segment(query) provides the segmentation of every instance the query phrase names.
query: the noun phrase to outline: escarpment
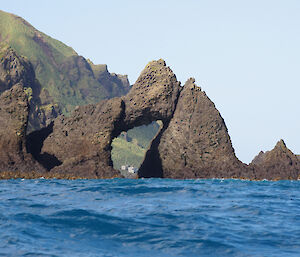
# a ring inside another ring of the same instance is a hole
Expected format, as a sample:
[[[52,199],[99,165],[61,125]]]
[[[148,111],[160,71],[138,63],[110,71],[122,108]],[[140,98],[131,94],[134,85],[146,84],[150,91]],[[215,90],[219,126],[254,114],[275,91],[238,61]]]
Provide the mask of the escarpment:
[[[1,149],[0,160],[1,177],[36,177],[40,176],[62,178],[107,178],[120,177],[120,172],[114,169],[111,157],[112,140],[122,132],[141,125],[146,125],[157,120],[162,120],[162,127],[152,142],[138,173],[139,177],[156,177],[181,179],[190,178],[235,178],[258,179],[299,179],[299,156],[294,155],[281,140],[272,151],[259,154],[250,165],[246,165],[237,159],[224,121],[214,104],[196,84],[194,79],[189,79],[182,88],[175,75],[163,60],[149,62],[127,95],[76,108],[70,116],[61,115],[42,129],[26,135],[29,112],[28,95],[20,83],[3,92],[0,98],[0,145]]]

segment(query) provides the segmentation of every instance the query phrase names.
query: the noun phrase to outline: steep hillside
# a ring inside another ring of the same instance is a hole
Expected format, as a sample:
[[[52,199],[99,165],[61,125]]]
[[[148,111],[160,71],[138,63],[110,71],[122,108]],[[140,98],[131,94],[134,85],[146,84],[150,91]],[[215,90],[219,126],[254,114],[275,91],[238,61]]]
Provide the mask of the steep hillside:
[[[103,99],[123,95],[127,93],[130,87],[127,76],[112,74],[108,72],[106,65],[95,65],[91,62],[80,56],[71,48],[59,41],[52,38],[37,30],[25,20],[15,15],[0,11],[0,43],[5,43],[15,49],[18,54],[26,57],[32,63],[37,77],[42,87],[46,90],[40,98],[46,98],[49,94],[58,105],[64,113],[68,113],[76,106],[91,103],[95,103]]]

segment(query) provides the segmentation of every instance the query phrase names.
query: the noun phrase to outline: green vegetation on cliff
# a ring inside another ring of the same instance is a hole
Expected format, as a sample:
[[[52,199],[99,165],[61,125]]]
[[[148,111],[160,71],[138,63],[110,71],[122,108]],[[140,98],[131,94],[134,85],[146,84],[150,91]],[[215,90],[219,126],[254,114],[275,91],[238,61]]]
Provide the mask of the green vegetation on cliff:
[[[131,165],[138,168],[143,160],[146,152],[149,147],[152,140],[155,136],[157,132],[162,124],[159,120],[158,122],[154,122],[147,126],[142,126],[134,128],[130,130],[126,133],[122,133],[119,137],[114,139],[112,145],[112,157],[114,168],[121,170],[120,169],[122,165]]]
[[[146,152],[146,149],[142,148],[142,147],[135,143],[126,141],[126,139],[122,138],[117,138],[113,141],[112,148],[113,146],[112,153],[112,158],[114,166],[114,168],[120,170],[122,165],[131,165],[135,167],[139,167],[143,159]]]
[[[95,65],[80,56],[70,47],[57,40],[56,40],[37,30],[25,20],[15,15],[0,11],[0,42],[5,43],[12,47],[18,54],[27,57],[29,61],[33,64],[36,76],[43,88],[47,89],[48,93],[60,107],[64,113],[68,113],[77,105],[81,105],[98,102],[103,99],[122,95],[127,93],[130,87],[126,76],[111,74],[108,71],[106,65]]]

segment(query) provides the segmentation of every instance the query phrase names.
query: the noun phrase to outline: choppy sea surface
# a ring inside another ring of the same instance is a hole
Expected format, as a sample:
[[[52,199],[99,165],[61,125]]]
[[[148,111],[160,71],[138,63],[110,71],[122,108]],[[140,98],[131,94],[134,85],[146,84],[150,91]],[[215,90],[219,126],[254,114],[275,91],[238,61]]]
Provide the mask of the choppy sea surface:
[[[126,179],[100,180],[51,180],[40,179],[36,180],[0,180],[0,256],[171,256],[300,256],[300,181],[280,181],[276,182],[264,181],[259,182],[235,180],[185,180],[151,179],[132,180]]]

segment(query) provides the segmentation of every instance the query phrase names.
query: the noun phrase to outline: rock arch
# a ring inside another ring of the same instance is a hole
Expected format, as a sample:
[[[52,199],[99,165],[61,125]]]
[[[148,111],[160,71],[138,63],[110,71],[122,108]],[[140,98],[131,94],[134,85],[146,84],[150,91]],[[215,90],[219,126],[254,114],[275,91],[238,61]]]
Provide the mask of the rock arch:
[[[244,164],[236,158],[226,126],[223,119],[213,103],[200,88],[195,85],[194,79],[188,80],[185,85],[181,87],[174,74],[163,60],[151,61],[145,68],[136,82],[126,96],[102,101],[97,104],[78,107],[69,117],[62,115],[55,119],[53,123],[41,130],[26,135],[29,111],[28,100],[22,84],[18,83],[0,95],[0,178],[15,178],[19,177],[34,178],[38,177],[75,178],[106,178],[119,177],[120,173],[113,168],[111,157],[111,141],[122,132],[141,125],[145,125],[160,119],[163,123],[162,128],[153,141],[139,170],[139,177],[196,178],[296,179],[300,178],[300,159],[287,148],[281,140],[272,151],[259,154],[250,165]]]
[[[62,163],[50,170],[50,173],[57,174],[64,174],[68,176],[92,178],[103,178],[119,176],[119,172],[113,169],[111,157],[111,146],[112,140],[122,132],[138,126],[145,125],[157,120],[161,120],[166,127],[173,115],[181,88],[176,76],[163,60],[149,62],[127,95],[123,97],[106,100],[94,105],[83,106],[76,108],[70,117],[60,116],[55,120],[52,132],[44,141],[41,153],[54,156]]]

